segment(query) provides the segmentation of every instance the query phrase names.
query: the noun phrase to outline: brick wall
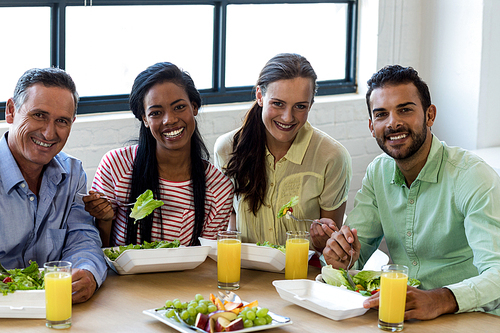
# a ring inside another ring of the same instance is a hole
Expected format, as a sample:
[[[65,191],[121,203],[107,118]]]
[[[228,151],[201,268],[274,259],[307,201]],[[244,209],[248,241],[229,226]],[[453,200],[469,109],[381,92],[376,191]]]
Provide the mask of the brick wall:
[[[368,128],[368,117],[364,99],[356,94],[340,96],[317,97],[309,116],[310,123],[333,137],[343,144],[351,154],[353,163],[353,176],[347,209],[348,213],[352,208],[355,194],[360,187],[367,166],[380,151]],[[91,184],[97,166],[102,156],[109,150],[132,143],[131,140],[137,139],[139,122],[134,118],[131,112],[127,111],[110,114],[86,115],[78,116],[64,150],[65,152],[81,159],[88,176],[88,183]],[[201,133],[212,156],[214,143],[218,136],[238,127],[250,105],[249,103],[242,103],[219,106],[209,106],[202,108],[197,118]],[[8,130],[8,125],[0,122],[0,134]]]

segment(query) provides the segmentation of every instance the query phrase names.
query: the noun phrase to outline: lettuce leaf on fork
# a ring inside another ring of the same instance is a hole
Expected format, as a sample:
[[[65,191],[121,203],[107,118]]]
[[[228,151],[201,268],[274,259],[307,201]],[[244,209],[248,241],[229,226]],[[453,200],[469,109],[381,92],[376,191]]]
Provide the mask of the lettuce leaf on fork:
[[[293,211],[292,208],[293,206],[297,205],[299,201],[299,197],[297,196],[293,196],[290,201],[281,207],[277,215],[277,218],[280,218],[286,215],[287,211]]]
[[[150,214],[157,208],[163,205],[163,201],[154,199],[152,191],[148,189],[142,194],[138,197],[131,211],[130,217],[134,219],[134,224],[138,220],[142,219]]]

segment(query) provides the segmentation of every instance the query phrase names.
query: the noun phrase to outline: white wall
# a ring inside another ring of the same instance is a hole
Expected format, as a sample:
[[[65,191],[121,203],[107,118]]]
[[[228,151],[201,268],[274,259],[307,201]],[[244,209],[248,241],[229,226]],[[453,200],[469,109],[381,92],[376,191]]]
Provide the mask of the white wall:
[[[500,119],[499,100],[498,95],[500,88],[500,25],[497,20],[500,12],[500,1],[496,0],[485,0],[483,10],[483,23],[481,71],[479,103],[477,147],[474,148],[500,147],[500,133],[499,129]]]
[[[449,144],[472,150],[482,148],[500,146],[500,133],[497,128],[500,121],[496,93],[500,88],[500,63],[497,58],[500,51],[500,26],[495,18],[500,11],[500,0],[380,0],[379,5],[380,14],[379,37],[378,68],[388,64],[398,64],[414,67],[429,85],[433,104],[437,105],[437,118],[433,128],[434,133]]]
[[[480,88],[482,24],[482,1],[458,1],[446,0],[431,1],[425,0],[423,7],[423,20],[422,29],[423,33],[421,59],[422,57],[422,75],[430,86],[433,102],[437,107],[437,117],[433,129],[439,138],[452,145],[461,146],[468,149],[473,149],[477,148],[478,122],[478,112]]]

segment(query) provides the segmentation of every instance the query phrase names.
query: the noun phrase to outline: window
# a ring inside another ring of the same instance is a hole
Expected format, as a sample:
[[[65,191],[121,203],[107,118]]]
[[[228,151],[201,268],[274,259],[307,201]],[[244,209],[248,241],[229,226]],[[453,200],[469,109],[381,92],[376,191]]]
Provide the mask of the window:
[[[225,0],[204,1],[200,0],[134,0],[3,0],[0,4],[0,14],[4,25],[16,28],[0,30],[0,38],[9,48],[4,50],[0,67],[0,110],[4,111],[6,100],[11,97],[17,79],[29,68],[56,66],[65,69],[74,79],[81,98],[78,113],[83,113],[128,110],[128,97],[134,78],[147,67],[159,61],[170,61],[190,73],[202,95],[205,104],[223,103],[253,100],[252,90],[259,72],[267,60],[280,52],[293,52],[306,56],[318,74],[319,95],[346,93],[356,91],[355,76],[357,0],[305,1],[286,0],[282,1],[263,0],[259,1]]]

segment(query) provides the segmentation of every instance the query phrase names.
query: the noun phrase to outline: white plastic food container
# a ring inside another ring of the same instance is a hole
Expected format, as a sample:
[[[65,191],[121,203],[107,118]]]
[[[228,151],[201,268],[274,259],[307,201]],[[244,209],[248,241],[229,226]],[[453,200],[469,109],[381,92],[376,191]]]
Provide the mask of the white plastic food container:
[[[176,271],[186,270],[195,268],[205,261],[208,254],[211,248],[210,246],[194,246],[192,247],[164,248],[152,249],[147,249],[127,250],[120,254],[116,260],[112,261],[105,256],[109,266],[117,273],[121,275],[143,273],[157,272]]]
[[[9,293],[5,296],[0,293],[0,318],[45,318],[46,314],[45,309],[45,290],[24,290],[20,291],[18,290],[13,293]]]
[[[311,280],[300,279],[298,280],[276,280],[272,282],[281,298],[331,319],[336,320],[341,320],[362,315],[368,310],[363,307],[363,303],[366,297],[356,292],[342,288]]]

